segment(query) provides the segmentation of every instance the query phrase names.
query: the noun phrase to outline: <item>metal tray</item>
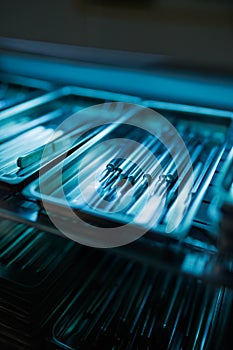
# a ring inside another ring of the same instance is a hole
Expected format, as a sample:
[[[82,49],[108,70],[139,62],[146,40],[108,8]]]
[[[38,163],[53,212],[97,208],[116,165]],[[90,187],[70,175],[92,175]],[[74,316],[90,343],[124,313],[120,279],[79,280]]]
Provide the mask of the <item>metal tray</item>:
[[[15,343],[21,348],[27,348],[40,333],[43,326],[49,322],[54,316],[59,305],[60,308],[69,291],[72,283],[71,276],[75,277],[74,265],[82,262],[84,255],[83,248],[79,247],[72,242],[65,241],[65,240],[45,233],[28,226],[4,220],[0,222],[0,241],[1,245],[0,254],[0,316],[1,320],[0,343],[5,339],[7,344]]]
[[[232,148],[224,164],[221,176],[219,178],[212,203],[209,211],[216,225],[216,232],[218,236],[218,243],[220,251],[222,251],[232,256],[233,256],[233,148]]]
[[[16,76],[12,76],[0,73],[0,111],[4,111],[3,110],[23,102],[27,100],[32,99],[54,88],[52,84],[45,81],[36,80],[36,79],[22,77]]]
[[[232,148],[228,156],[224,165],[221,178],[219,180],[219,185],[218,183],[219,188],[218,192],[216,194],[218,197],[218,202],[224,211],[229,211],[229,213],[233,214],[233,148]]]
[[[79,248],[72,242],[65,241],[61,238],[52,236],[28,226],[21,224],[17,224],[7,220],[0,220],[0,227],[1,232],[0,237],[1,246],[0,257],[0,278],[1,284],[4,280],[4,289],[2,285],[1,291],[8,290],[9,294],[18,295],[27,299],[31,293],[33,295],[41,292],[50,283],[67,269],[72,265],[72,261],[75,257]]]
[[[84,117],[74,114],[90,106],[113,101],[139,103],[140,99],[124,95],[82,88],[72,87],[65,87],[55,91],[51,92],[35,99],[7,110],[0,114],[0,186],[5,189],[8,186],[11,191],[14,185],[20,185],[39,170],[43,166],[56,158],[62,153],[73,148],[81,145],[109,126],[105,125],[94,128],[95,124],[99,122],[95,115],[89,115],[88,120]],[[50,150],[41,162],[41,159],[44,149],[44,145],[49,143]],[[105,115],[102,120],[106,124],[110,119]],[[70,118],[69,122],[64,123],[69,116]]]
[[[46,210],[56,217],[74,220],[73,211],[78,215],[78,231],[75,223],[69,237],[75,240],[81,239],[88,244],[103,247],[105,243],[95,233],[95,242],[89,241],[90,235],[88,225],[80,225],[82,221],[90,223],[94,226],[109,228],[127,225],[123,239],[126,244],[141,236],[143,232],[150,231],[159,235],[166,240],[171,238],[181,240],[185,237],[192,226],[192,222],[224,151],[227,147],[228,133],[232,123],[232,113],[205,108],[178,105],[161,102],[150,101],[142,103],[147,107],[152,108],[167,118],[176,128],[178,132],[183,138],[190,153],[194,183],[186,192],[186,181],[190,177],[181,177],[184,190],[181,197],[174,196],[174,200],[167,204],[167,194],[163,197],[165,210],[161,212],[159,218],[150,223],[150,219],[153,215],[148,217],[148,211],[155,213],[158,207],[155,203],[155,197],[149,198],[149,205],[140,212],[140,196],[127,211],[111,211],[102,206],[102,202],[96,199],[96,192],[101,196],[101,188],[96,191],[96,174],[99,180],[97,188],[101,182],[99,174],[110,176],[106,167],[114,159],[131,158],[131,154],[124,151],[131,136],[125,136],[124,130],[125,126],[119,126],[114,132],[110,133],[87,149],[79,149],[66,158],[63,162],[58,164],[40,176],[40,179],[30,184],[24,192],[25,196],[29,196],[38,200],[42,206],[46,206]],[[155,119],[146,110],[143,118],[139,117],[133,119],[134,127],[153,131],[153,128],[166,136],[170,132]],[[119,154],[119,149],[112,149],[104,142],[109,141],[111,147],[111,138],[121,138],[125,138],[121,143],[123,155]],[[156,145],[151,147],[150,151],[157,149],[155,153],[161,160],[165,152],[162,144],[160,153],[156,153],[158,149]],[[87,192],[84,199],[80,189],[80,184],[83,180],[86,186],[82,186]],[[169,223],[173,223],[175,219],[178,223],[172,231],[167,229]],[[93,196],[93,187],[95,192],[94,203],[90,201]],[[151,187],[147,184],[146,190],[142,192],[144,194]],[[132,119],[127,118],[127,128]],[[131,209],[135,203],[136,208],[135,212]],[[191,134],[191,140],[185,137]],[[109,204],[113,200],[106,198]],[[82,180],[77,180],[77,173]],[[59,177],[62,172],[62,183]],[[195,142],[190,149],[190,143]],[[82,166],[82,172],[79,174],[80,168]],[[181,159],[183,154],[178,154]],[[180,216],[181,220],[176,219]],[[128,173],[126,178],[128,182]],[[163,171],[160,175],[164,175]]]
[[[213,348],[217,341],[217,346],[223,345],[226,328],[231,319],[230,309],[233,298],[233,292],[223,288],[214,288],[207,286],[202,282],[162,272],[152,271],[144,266],[134,264],[115,257],[107,260],[105,256],[98,263],[95,269],[86,279],[82,286],[73,290],[69,299],[68,305],[53,327],[52,342],[58,349],[76,350],[86,348],[96,349],[111,348],[123,349],[148,348],[171,349],[175,348],[189,349],[197,347],[201,344],[206,348]],[[214,336],[218,333],[218,339]]]

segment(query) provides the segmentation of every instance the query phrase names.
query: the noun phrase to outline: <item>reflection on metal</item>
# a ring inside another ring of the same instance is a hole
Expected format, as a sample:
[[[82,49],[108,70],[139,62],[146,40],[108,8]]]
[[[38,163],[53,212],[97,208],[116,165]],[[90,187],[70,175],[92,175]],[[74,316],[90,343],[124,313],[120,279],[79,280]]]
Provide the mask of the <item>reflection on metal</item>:
[[[205,216],[205,227],[196,217],[197,209],[202,207],[202,198],[207,203],[206,192],[213,177],[227,145],[226,140],[232,113],[212,109],[154,101],[142,101],[143,105],[150,107],[163,114],[175,127],[183,139],[190,154],[193,168],[194,185],[189,192],[189,169],[185,155],[174,145],[176,157],[172,159],[167,151],[159,141],[147,134],[131,129],[125,129],[125,125],[97,129],[86,134],[80,145],[78,135],[91,127],[98,115],[88,116],[77,122],[77,129],[70,127],[53,132],[61,121],[74,112],[103,101],[128,101],[132,103],[139,103],[140,99],[119,94],[88,89],[66,87],[57,91],[49,93],[1,112],[0,122],[2,135],[0,147],[1,204],[0,215],[11,219],[29,224],[56,234],[61,234],[48,220],[48,216],[36,200],[41,198],[37,181],[32,181],[41,166],[40,162],[44,149],[44,145],[50,140],[43,178],[49,184],[45,194],[49,200],[51,213],[63,221],[69,219],[63,209],[63,204],[60,200],[60,188],[57,183],[56,172],[59,168],[59,156],[64,151],[70,150],[64,164],[63,187],[66,197],[75,211],[84,215],[85,220],[94,225],[114,226],[130,223],[136,231],[142,227],[146,230],[152,221],[151,234],[143,242],[139,241],[137,258],[146,260],[149,264],[163,266],[218,283],[231,284],[227,275],[231,267],[227,262],[222,263],[214,254],[218,254],[217,236],[211,225],[211,219]],[[121,147],[106,147],[103,142],[113,136],[121,136],[138,142],[140,146],[130,150],[129,142],[122,142]],[[144,119],[138,122],[138,127],[162,129],[149,115]],[[89,200],[87,206],[80,194],[78,178],[82,180],[86,188]],[[187,261],[202,261],[200,251],[208,261],[208,270],[205,265],[197,271],[195,264],[191,265]],[[167,242],[172,250],[168,255],[176,257],[172,266],[163,256],[162,251],[167,249]],[[165,229],[169,223],[178,228],[171,236]],[[22,185],[32,182],[22,195],[19,191]],[[181,176],[177,177],[176,164],[181,170]],[[108,121],[110,111],[106,111],[104,121]],[[133,254],[129,246],[125,250],[127,255]],[[83,164],[81,173],[78,168],[79,161]],[[153,254],[150,254],[150,245],[153,241]],[[178,194],[177,189],[180,184],[183,190]],[[95,185],[88,180],[93,179],[94,172]],[[150,150],[151,154],[145,152],[145,148]],[[148,200],[145,207],[144,197]],[[78,230],[75,221],[74,230]],[[125,120],[131,120],[129,115]],[[56,163],[51,162],[56,157]],[[178,250],[177,240],[180,240]],[[87,148],[82,145],[90,144]],[[224,225],[230,224],[225,220]],[[84,230],[84,235],[89,233]]]

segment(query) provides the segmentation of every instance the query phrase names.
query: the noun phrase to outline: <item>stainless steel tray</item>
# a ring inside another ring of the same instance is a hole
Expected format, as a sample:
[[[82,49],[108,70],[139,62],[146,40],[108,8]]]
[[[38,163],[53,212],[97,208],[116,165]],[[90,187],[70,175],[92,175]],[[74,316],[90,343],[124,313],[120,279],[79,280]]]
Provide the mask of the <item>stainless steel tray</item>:
[[[45,92],[53,89],[54,88],[52,84],[48,82],[35,79],[9,75],[0,73],[0,111],[6,109],[15,105],[31,99],[43,94]]]
[[[69,220],[74,220],[73,212],[77,213],[79,229],[74,225],[71,236],[74,240],[77,231],[77,241],[81,232],[81,240],[90,235],[87,225],[80,226],[81,221],[90,222],[94,225],[106,228],[125,226],[133,228],[125,234],[133,235],[127,242],[131,241],[141,236],[143,232],[151,231],[160,235],[164,240],[172,238],[183,240],[191,228],[193,220],[224,151],[227,146],[227,136],[232,123],[232,114],[228,112],[159,102],[148,101],[143,104],[152,108],[166,117],[174,124],[178,132],[184,139],[190,155],[193,172],[193,184],[188,191],[186,186],[189,176],[181,176],[183,186],[179,195],[173,191],[173,184],[169,189],[174,197],[169,203],[169,190],[163,197],[155,195],[149,198],[146,209],[140,201],[150,187],[147,182],[144,192],[125,210],[118,210],[113,212],[101,202],[101,181],[99,176],[106,175],[108,166],[113,160],[125,158],[131,159],[130,152],[123,153],[131,136],[122,141],[122,153],[117,148],[111,147],[111,138],[126,138],[122,130],[126,126],[119,126],[112,134],[110,133],[88,148],[79,149],[70,155],[62,162],[40,176],[40,180],[33,181],[25,191],[25,195],[38,200],[52,215]],[[144,118],[139,117],[132,119],[137,128],[150,130],[155,129],[166,135],[168,131],[148,114],[147,109]],[[151,224],[150,220],[158,208],[162,198],[165,206],[157,219]],[[155,144],[155,155],[162,160],[164,153],[162,145],[160,152]],[[99,241],[96,233],[94,243],[101,246],[104,242]],[[96,183],[92,186],[97,177],[98,196],[96,196]],[[187,166],[183,170],[183,175],[188,175]],[[166,229],[170,223],[174,226],[173,230]],[[115,201],[106,197],[108,204]],[[131,123],[131,118],[127,118],[127,125]],[[86,192],[83,200],[83,187]],[[110,142],[110,146],[105,144],[106,140]],[[166,171],[158,174],[167,175]],[[123,196],[119,196],[118,201],[122,200]],[[62,172],[62,183],[59,177]],[[77,182],[77,175],[81,181]],[[125,178],[128,182],[128,174]],[[88,245],[94,242],[88,241]],[[81,185],[84,180],[85,186]],[[149,150],[153,152],[153,147]],[[178,154],[181,159],[182,154]]]
[[[64,151],[81,145],[93,137],[107,127],[107,125],[101,126],[94,128],[98,120],[98,117],[96,122],[96,115],[89,115],[88,120],[75,113],[89,106],[114,101],[121,101],[134,103],[138,103],[141,99],[124,95],[82,88],[72,87],[64,87],[12,108],[5,111],[0,114],[0,186],[5,189],[7,186],[12,190],[12,185],[19,185],[26,181],[42,167],[59,156]],[[41,159],[44,149],[44,145],[49,143],[50,150],[41,162]],[[74,116],[67,123],[63,122],[72,115]],[[105,124],[109,121],[106,116]]]
[[[229,255],[233,256],[233,148],[232,148],[227,158],[223,167],[222,174],[219,178],[212,203],[210,207],[210,213],[216,225],[216,233],[218,237],[218,245],[220,250]]]

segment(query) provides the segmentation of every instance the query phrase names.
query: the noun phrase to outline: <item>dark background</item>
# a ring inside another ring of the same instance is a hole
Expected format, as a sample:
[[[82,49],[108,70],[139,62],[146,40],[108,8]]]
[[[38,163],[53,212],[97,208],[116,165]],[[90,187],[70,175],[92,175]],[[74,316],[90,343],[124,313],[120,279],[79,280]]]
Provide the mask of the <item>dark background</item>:
[[[179,60],[187,64],[197,63],[205,67],[222,67],[233,70],[233,1],[205,1],[197,0],[175,1],[163,0],[159,1],[147,0],[142,1],[130,0],[120,1],[112,0],[43,0],[39,1],[25,0],[0,0],[0,36],[6,37],[27,39],[57,43],[65,43],[88,47],[115,49],[119,50],[167,55]]]

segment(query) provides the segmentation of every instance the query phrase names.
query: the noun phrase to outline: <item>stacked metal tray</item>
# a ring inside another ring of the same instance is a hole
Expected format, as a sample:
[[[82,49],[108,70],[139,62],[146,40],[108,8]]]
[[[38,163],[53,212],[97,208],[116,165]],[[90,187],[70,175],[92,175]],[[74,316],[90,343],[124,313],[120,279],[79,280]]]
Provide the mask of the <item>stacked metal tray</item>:
[[[0,338],[1,347],[5,349],[39,349],[43,348],[54,349],[108,349],[112,348],[123,349],[158,348],[162,349],[217,349],[228,346],[232,340],[231,328],[232,324],[233,291],[224,287],[214,287],[196,279],[176,276],[171,273],[149,268],[146,264],[140,264],[118,256],[79,246],[70,241],[35,230],[34,228],[4,220],[0,222],[0,240],[1,244],[0,257],[0,313],[1,317]]]
[[[0,114],[0,216],[15,221],[1,220],[0,225],[0,346],[4,349],[43,349],[48,341],[48,348],[76,350],[81,349],[210,349],[231,348],[232,336],[233,281],[232,258],[232,151],[232,124],[233,116],[231,112],[156,101],[144,101],[139,98],[114,93],[74,87],[64,87],[3,110]],[[107,248],[111,229],[119,229],[124,245],[103,251],[75,244],[72,240],[88,245]],[[217,232],[206,208],[212,200],[217,209],[219,228]],[[121,103],[116,114],[114,108],[112,102]],[[131,104],[130,113],[123,109],[127,102]],[[64,235],[70,240],[48,234]],[[24,94],[23,99],[29,99],[32,95]],[[99,105],[101,110],[88,108]],[[221,169],[227,155],[226,166]],[[105,236],[99,235],[104,230]]]
[[[50,345],[54,349],[68,350],[89,349],[133,349],[153,349],[158,348],[162,350],[179,349],[208,349],[215,350],[229,346],[232,339],[230,330],[233,322],[231,311],[233,304],[233,291],[226,288],[214,288],[210,286],[206,286],[203,282],[182,277],[176,277],[172,274],[153,271],[142,265],[138,265],[118,257],[105,256],[98,263],[95,269],[87,278],[81,288],[74,288],[70,296],[66,307],[53,328]]]
[[[0,206],[0,215],[5,218],[31,225],[41,230],[61,235],[65,234],[58,228],[68,222],[70,231],[64,235],[78,242],[93,246],[105,247],[106,243],[98,235],[99,229],[122,227],[121,233],[125,244],[116,251],[151,264],[208,280],[219,284],[232,285],[232,280],[228,278],[229,266],[224,270],[217,243],[218,235],[214,230],[212,219],[205,208],[209,206],[223,162],[232,144],[232,112],[156,101],[144,101],[136,97],[107,92],[75,87],[64,87],[6,110],[0,113],[1,136],[0,145],[0,185],[1,189]],[[108,108],[108,102],[118,102],[122,106],[129,104],[135,107],[135,112],[126,113],[123,106],[118,114]],[[154,117],[154,113],[161,115],[167,120],[167,124]],[[102,106],[97,115],[93,108],[89,114],[89,107]],[[64,121],[71,118],[76,123],[64,124]],[[130,142],[136,143],[136,147],[131,149]],[[143,109],[143,117],[136,112]],[[77,217],[70,217],[70,209]],[[193,268],[199,260],[198,269]],[[169,144],[162,143],[168,138]],[[58,226],[54,225],[54,217]]]
[[[2,220],[0,224],[0,313],[1,316],[0,339],[1,348],[8,349],[39,349],[43,348],[43,341],[42,330],[53,318],[58,307],[69,293],[72,284],[72,280],[76,275],[75,271],[72,273],[74,266],[81,263],[85,255],[80,247],[69,241],[44,233],[33,228],[20,224],[16,224],[7,220]]]

